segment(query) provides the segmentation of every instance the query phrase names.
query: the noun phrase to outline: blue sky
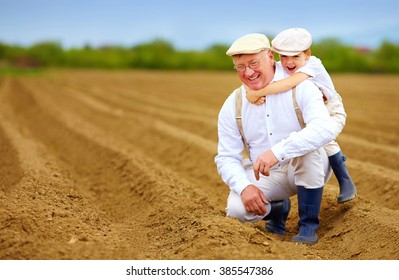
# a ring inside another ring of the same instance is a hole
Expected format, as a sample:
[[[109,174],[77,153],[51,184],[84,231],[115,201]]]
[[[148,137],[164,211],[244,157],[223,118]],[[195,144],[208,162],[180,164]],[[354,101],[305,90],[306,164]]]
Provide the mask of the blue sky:
[[[377,47],[384,39],[399,44],[399,0],[337,0],[333,1],[287,0],[278,1],[258,0],[218,0],[205,0],[201,1],[173,0],[164,1],[160,0],[46,0],[0,0],[0,40],[9,44],[30,45],[40,41],[49,40],[60,42],[64,47],[80,47],[86,44],[97,46],[109,44],[132,46],[159,38],[169,41],[178,49],[203,49],[217,43],[228,44],[246,33],[259,32],[272,36],[287,28],[298,27],[306,28],[313,36],[314,41],[332,37],[337,38],[348,44],[365,47]]]

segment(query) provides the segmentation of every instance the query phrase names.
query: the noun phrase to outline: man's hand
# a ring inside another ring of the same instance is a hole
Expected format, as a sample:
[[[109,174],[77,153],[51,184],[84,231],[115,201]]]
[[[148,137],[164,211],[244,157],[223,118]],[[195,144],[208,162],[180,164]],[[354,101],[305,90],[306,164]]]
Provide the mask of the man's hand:
[[[268,200],[266,198],[263,193],[260,189],[253,185],[249,185],[242,191],[241,196],[242,201],[245,207],[246,211],[256,213],[254,214],[262,216],[266,215],[266,209],[265,204],[269,204]]]
[[[271,167],[278,163],[278,159],[275,157],[274,153],[270,150],[268,150],[268,151],[260,155],[257,159],[254,165],[254,173],[256,180],[259,180],[259,172],[265,176],[269,176],[270,175],[269,171]]]

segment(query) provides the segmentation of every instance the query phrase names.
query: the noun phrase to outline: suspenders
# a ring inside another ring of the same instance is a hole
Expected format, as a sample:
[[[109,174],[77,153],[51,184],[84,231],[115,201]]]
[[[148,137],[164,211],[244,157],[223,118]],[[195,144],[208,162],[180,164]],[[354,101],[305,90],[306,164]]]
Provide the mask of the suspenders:
[[[242,91],[240,86],[237,90],[236,88],[236,100],[235,98],[236,104],[236,119],[237,125],[241,135],[244,145],[244,158],[250,158],[249,149],[249,148],[245,135],[243,131],[242,120]]]
[[[292,97],[295,113],[296,111],[297,118],[300,125],[302,129],[306,126],[305,122],[304,121],[302,113],[297,103],[296,96],[296,87],[293,87],[292,90]]]
[[[243,131],[242,120],[242,90],[240,86],[236,91],[235,97],[236,113],[236,119],[237,125],[241,135],[244,145],[244,157],[250,158],[249,157],[249,146]],[[292,87],[292,99],[295,111],[301,128],[303,128],[307,125],[304,122],[303,118],[302,113],[297,103],[296,96],[296,87]]]

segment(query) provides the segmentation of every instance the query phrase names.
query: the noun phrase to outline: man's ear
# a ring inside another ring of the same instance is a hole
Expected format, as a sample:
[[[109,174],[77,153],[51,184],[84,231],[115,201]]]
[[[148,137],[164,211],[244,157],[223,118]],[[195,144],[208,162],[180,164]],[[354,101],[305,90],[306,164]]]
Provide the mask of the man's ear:
[[[274,52],[271,50],[269,50],[269,54],[268,52],[270,58],[273,59],[274,59]]]
[[[274,53],[272,50],[269,50],[267,54],[269,56],[270,60],[270,61],[272,64],[273,66],[275,64],[275,60]]]

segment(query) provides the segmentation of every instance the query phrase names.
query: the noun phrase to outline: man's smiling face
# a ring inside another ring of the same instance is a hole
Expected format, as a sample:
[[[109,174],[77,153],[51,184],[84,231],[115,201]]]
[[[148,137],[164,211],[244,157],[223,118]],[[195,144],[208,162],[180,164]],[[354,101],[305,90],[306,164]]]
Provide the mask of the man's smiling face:
[[[269,50],[265,50],[255,54],[245,54],[237,55],[233,56],[233,61],[236,68],[241,81],[251,89],[254,90],[258,90],[263,88],[269,83],[270,83],[274,76],[274,59],[273,52]]]

